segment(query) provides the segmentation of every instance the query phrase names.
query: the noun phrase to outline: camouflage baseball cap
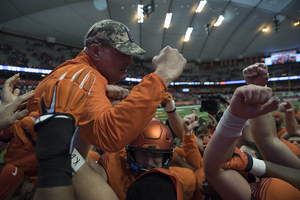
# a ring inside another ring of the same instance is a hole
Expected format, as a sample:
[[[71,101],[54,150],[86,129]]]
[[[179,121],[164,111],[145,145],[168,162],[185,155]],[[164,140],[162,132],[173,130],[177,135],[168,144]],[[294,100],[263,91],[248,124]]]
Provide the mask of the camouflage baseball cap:
[[[134,40],[128,28],[123,23],[108,19],[104,20],[99,21],[92,26],[88,31],[84,38],[84,46],[88,46],[95,43],[97,44],[99,43],[103,45],[110,45],[112,46],[121,52],[128,55],[132,55],[145,54],[146,52],[136,44],[135,45]]]

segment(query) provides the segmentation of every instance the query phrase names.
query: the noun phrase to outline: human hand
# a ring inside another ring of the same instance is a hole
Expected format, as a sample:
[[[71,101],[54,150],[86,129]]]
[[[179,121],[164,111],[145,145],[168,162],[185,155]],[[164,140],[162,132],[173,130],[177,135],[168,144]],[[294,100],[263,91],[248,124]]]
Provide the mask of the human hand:
[[[178,50],[168,46],[161,50],[159,54],[153,58],[152,63],[155,69],[155,73],[159,75],[164,81],[167,87],[172,81],[173,81],[177,79],[181,74],[186,64],[186,60],[178,51]]]
[[[265,86],[267,83],[269,78],[268,67],[263,63],[256,63],[253,65],[251,65],[244,69],[243,71],[243,75],[245,80],[248,85],[251,84],[262,86]]]
[[[107,85],[107,87],[106,94],[108,98],[113,106],[117,105],[122,100],[126,98],[129,94],[130,93],[128,89],[123,88],[119,86],[113,85]]]
[[[229,109],[232,114],[238,117],[246,119],[250,119],[258,117],[258,116],[266,114],[277,109],[278,107],[279,99],[276,99],[272,100],[269,104],[268,102],[272,96],[272,89],[267,87],[258,86],[250,84],[250,85],[238,87],[235,91],[231,100]]]
[[[187,115],[183,118],[183,122],[184,132],[186,135],[190,135],[192,134],[194,129],[197,125],[199,120],[199,116],[194,113],[193,113],[189,115]]]
[[[277,109],[281,112],[288,113],[293,113],[294,111],[293,105],[289,102],[284,102],[279,105],[279,109]]]
[[[1,92],[1,102],[2,106],[4,106],[10,103],[16,99],[19,95],[19,89],[15,89],[14,93],[13,90],[13,86],[20,80],[19,76],[20,76],[19,74],[15,74],[15,75],[6,80],[4,84],[3,88]]]
[[[116,85],[107,85],[106,94],[108,98],[116,100],[122,100],[126,98],[128,95],[129,97],[129,90]]]
[[[33,91],[20,96],[12,102],[8,104],[0,109],[0,130],[6,129],[7,128],[14,124],[15,121],[21,119],[27,115],[28,114],[28,110],[25,109],[18,112],[19,113],[14,113],[18,110],[22,108],[26,105],[26,101],[30,99],[34,94],[34,92]]]
[[[215,126],[216,127],[218,123],[214,116],[209,114],[208,115],[209,119],[210,117],[208,124],[208,128],[214,130],[215,130]]]

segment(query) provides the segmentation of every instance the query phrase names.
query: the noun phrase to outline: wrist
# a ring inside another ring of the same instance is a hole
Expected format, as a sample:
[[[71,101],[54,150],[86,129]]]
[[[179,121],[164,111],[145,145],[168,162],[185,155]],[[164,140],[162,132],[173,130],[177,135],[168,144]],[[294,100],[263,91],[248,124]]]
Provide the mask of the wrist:
[[[163,72],[160,70],[156,70],[154,73],[161,77],[161,78],[167,87],[169,86],[172,81],[168,76],[168,75]]]
[[[252,169],[248,172],[258,177],[263,176],[265,174],[266,170],[266,165],[264,161],[263,160],[255,159],[257,158],[252,158],[253,160],[253,164]]]
[[[163,105],[163,107],[164,111],[168,113],[168,114],[172,113],[176,111],[176,108],[174,100],[171,100],[171,102],[168,102]]]
[[[221,119],[216,128],[216,132],[220,135],[227,138],[233,138],[238,137],[242,135],[242,131],[247,122],[247,119],[241,118],[234,115],[230,112],[230,106],[226,109]]]

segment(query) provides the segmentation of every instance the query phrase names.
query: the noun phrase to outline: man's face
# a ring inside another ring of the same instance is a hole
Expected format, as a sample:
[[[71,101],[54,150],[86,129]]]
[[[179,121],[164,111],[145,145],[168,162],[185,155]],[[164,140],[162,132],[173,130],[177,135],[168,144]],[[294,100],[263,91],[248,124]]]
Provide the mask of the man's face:
[[[300,137],[298,136],[294,136],[290,137],[287,141],[288,141],[296,145],[300,146]]]
[[[24,175],[23,180],[4,200],[33,200],[34,198],[35,190],[34,185],[31,180],[28,176]]]
[[[163,157],[163,153],[154,153],[147,151],[135,151],[135,160],[138,165],[142,168],[149,169],[160,168],[162,167]]]
[[[111,46],[100,46],[100,59],[95,64],[98,70],[108,81],[109,82],[117,82],[125,80],[126,76],[127,70],[130,66],[132,63],[132,59],[130,55],[127,55],[119,51],[113,47]]]
[[[200,135],[199,133],[197,137],[203,141],[204,141],[204,140],[209,134],[210,133],[201,132]]]
[[[197,113],[195,109],[191,109],[191,114],[195,113],[196,115]]]

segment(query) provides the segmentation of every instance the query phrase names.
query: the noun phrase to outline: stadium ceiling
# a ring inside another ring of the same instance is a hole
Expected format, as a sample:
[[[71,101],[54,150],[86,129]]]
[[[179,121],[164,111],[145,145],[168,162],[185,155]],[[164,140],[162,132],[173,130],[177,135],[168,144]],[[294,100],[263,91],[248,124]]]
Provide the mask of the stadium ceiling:
[[[168,45],[178,49],[187,60],[200,62],[223,60],[247,57],[262,56],[267,56],[272,52],[295,49],[300,52],[300,25],[294,26],[296,22],[300,21],[300,0],[208,0],[201,13],[194,13],[201,0],[154,0],[155,11],[148,16],[144,16],[144,23],[138,23],[137,14],[138,4],[147,5],[152,0],[25,0],[0,0],[0,25],[1,31],[42,39],[46,41],[47,36],[55,38],[56,42],[83,48],[83,37],[92,24],[103,19],[111,19],[122,22],[128,26],[135,41],[139,45],[148,52],[142,58],[150,58],[159,53],[162,48]],[[166,13],[172,13],[172,20],[169,28],[165,30],[164,25]],[[183,42],[187,27],[193,27],[189,42]],[[225,17],[224,21],[219,27],[213,26],[221,14]],[[275,34],[273,20],[277,16],[279,32]],[[210,24],[208,36],[205,30],[205,24]],[[267,28],[268,32],[262,32],[262,28]]]

